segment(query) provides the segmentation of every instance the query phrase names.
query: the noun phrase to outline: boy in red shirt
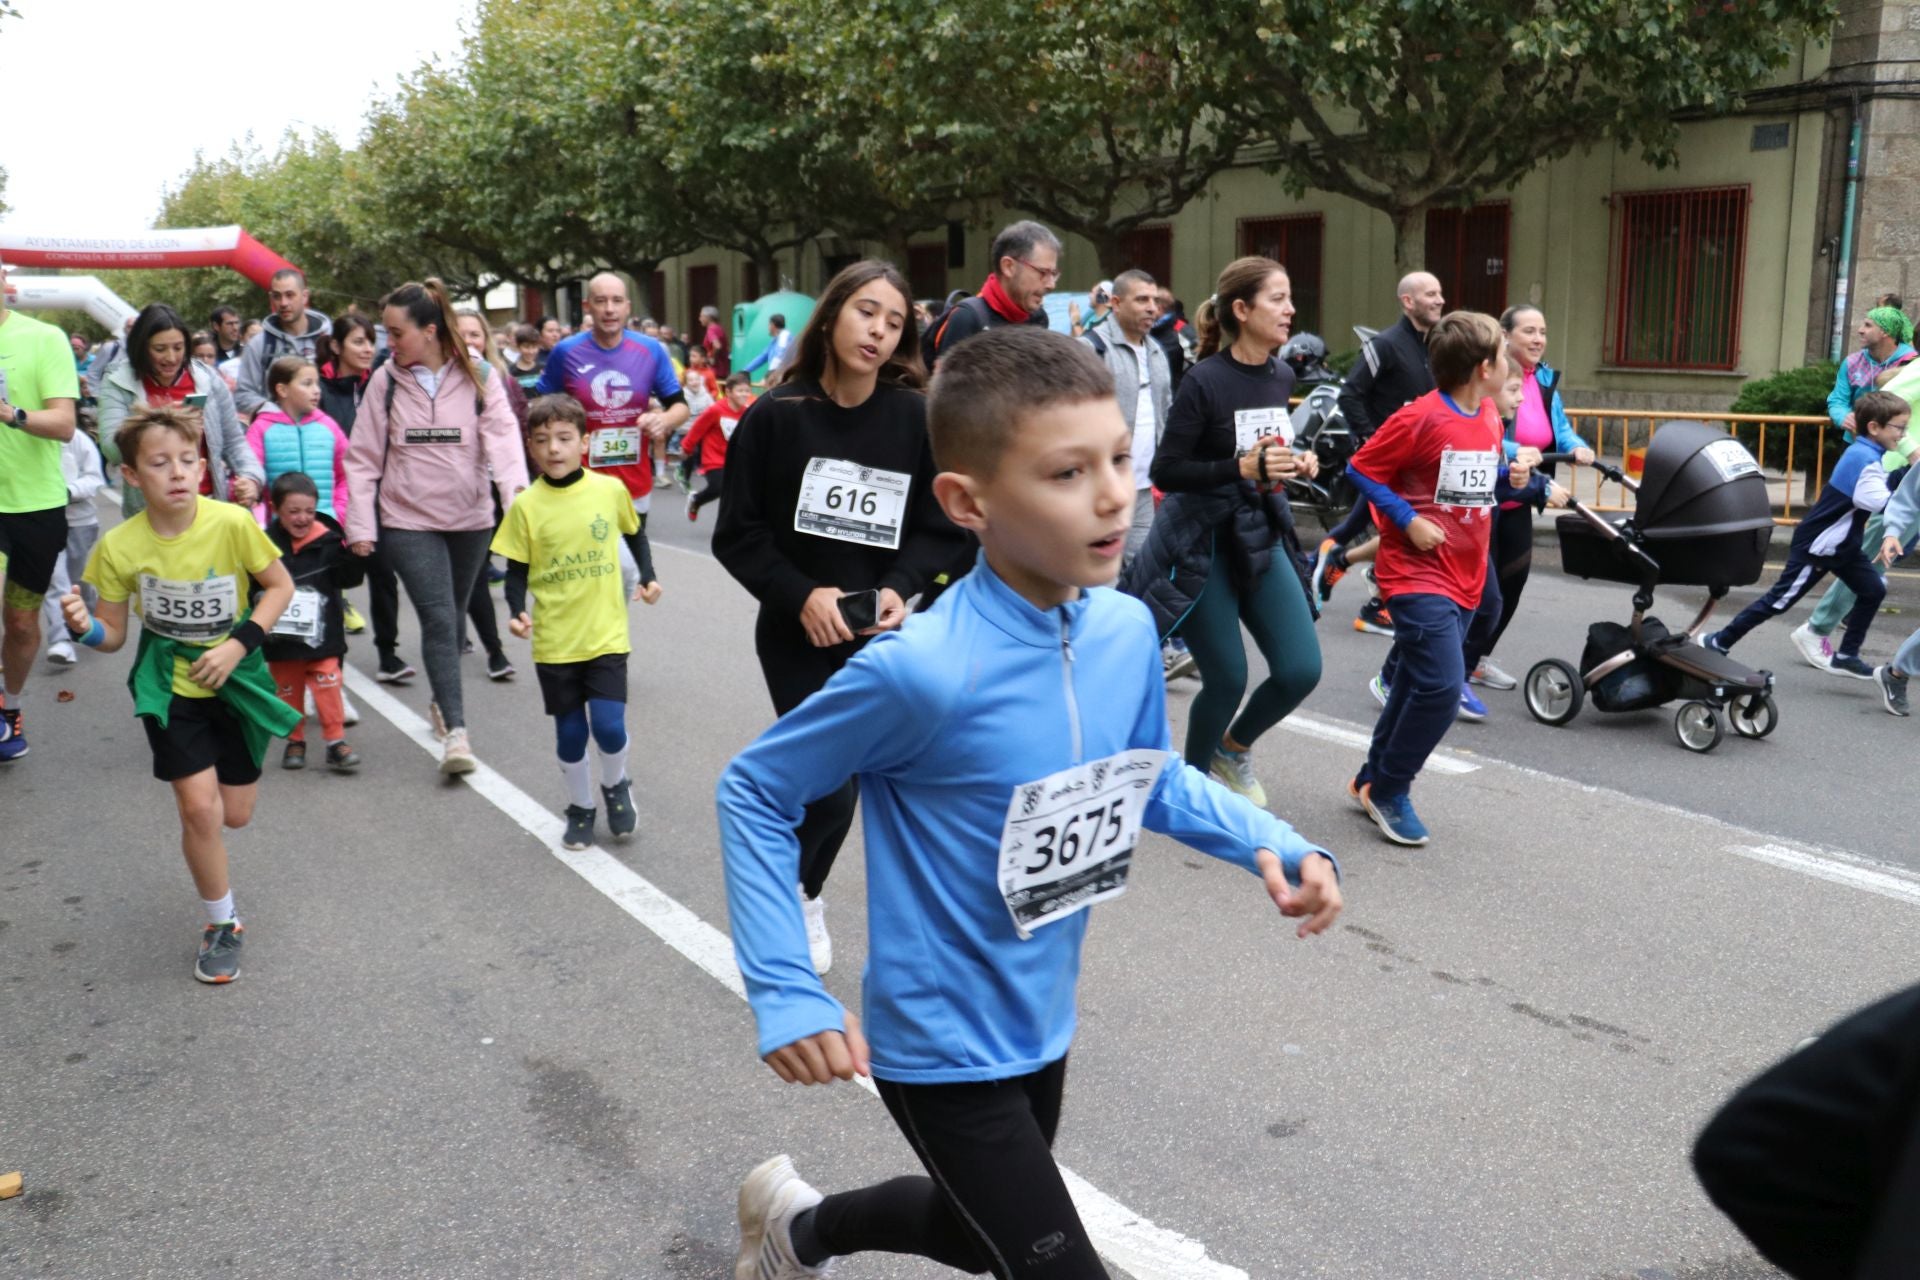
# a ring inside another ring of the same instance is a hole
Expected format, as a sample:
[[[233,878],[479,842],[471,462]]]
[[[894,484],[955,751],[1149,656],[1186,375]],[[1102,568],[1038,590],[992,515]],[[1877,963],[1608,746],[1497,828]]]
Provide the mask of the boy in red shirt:
[[[1463,648],[1486,585],[1491,525],[1498,501],[1529,478],[1526,463],[1503,459],[1502,429],[1494,398],[1506,378],[1505,338],[1497,320],[1483,314],[1457,311],[1442,318],[1428,336],[1429,359],[1438,388],[1395,412],[1351,460],[1348,474],[1384,521],[1374,574],[1396,627],[1389,692],[1375,729],[1367,762],[1349,785],[1349,792],[1391,842],[1424,846],[1429,836],[1410,803],[1411,784],[1456,717],[1465,680]]]
[[[735,372],[726,380],[726,394],[703,412],[689,431],[683,446],[683,455],[689,467],[696,470],[702,485],[687,484],[687,518],[696,522],[701,507],[720,498],[727,445],[741,416],[753,401],[750,375]]]

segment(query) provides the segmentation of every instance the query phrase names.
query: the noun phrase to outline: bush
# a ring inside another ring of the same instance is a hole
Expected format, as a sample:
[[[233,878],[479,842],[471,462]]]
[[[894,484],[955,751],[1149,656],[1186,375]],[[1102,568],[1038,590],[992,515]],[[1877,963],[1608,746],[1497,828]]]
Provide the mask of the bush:
[[[1354,349],[1329,355],[1325,364],[1344,379],[1358,359],[1360,354],[1359,347]]]
[[[1812,365],[1779,371],[1771,376],[1749,380],[1729,408],[1729,413],[1827,416],[1826,400],[1839,368],[1834,361],[1823,361]],[[1766,463],[1772,469],[1782,469],[1792,441],[1792,464],[1805,478],[1805,492],[1809,497],[1817,492],[1822,479],[1817,469],[1828,469],[1838,456],[1841,436],[1824,428],[1764,426]],[[1728,424],[1729,428],[1750,447],[1757,445],[1755,424]],[[1832,434],[1823,448],[1822,437]]]

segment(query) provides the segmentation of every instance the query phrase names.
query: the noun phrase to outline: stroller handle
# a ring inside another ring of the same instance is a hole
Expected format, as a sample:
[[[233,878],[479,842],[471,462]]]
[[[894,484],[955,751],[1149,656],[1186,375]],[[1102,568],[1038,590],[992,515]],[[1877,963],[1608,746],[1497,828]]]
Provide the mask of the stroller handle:
[[[1592,461],[1584,464],[1579,461],[1574,454],[1568,452],[1542,453],[1540,465],[1555,465],[1563,462],[1572,465],[1587,465],[1608,479],[1621,485],[1630,492],[1638,492],[1640,486],[1638,482],[1629,476],[1619,467],[1596,458]]]

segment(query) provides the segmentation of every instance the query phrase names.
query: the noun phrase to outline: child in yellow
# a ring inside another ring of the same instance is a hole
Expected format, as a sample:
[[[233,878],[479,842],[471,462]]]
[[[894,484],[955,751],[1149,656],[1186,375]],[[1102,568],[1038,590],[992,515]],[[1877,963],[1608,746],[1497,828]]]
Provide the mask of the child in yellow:
[[[91,612],[75,586],[61,600],[64,621],[76,641],[106,652],[117,651],[127,640],[129,600],[137,594],[142,627],[129,685],[152,748],[154,776],[172,785],[181,822],[183,852],[207,915],[193,976],[205,983],[228,983],[238,976],[242,926],[235,911],[222,828],[245,827],[252,815],[268,741],[290,732],[301,717],[279,699],[259,647],[294,595],[291,577],[247,508],[200,497],[203,427],[198,409],[158,406],[135,409],[115,433],[123,478],[145,498],[145,509],[105,534],[95,547],[83,578],[98,591],[98,610]],[[241,607],[249,598],[249,575],[262,592],[249,617]]]
[[[640,573],[634,597],[652,604],[660,598],[648,541],[621,480],[582,468],[587,414],[574,397],[557,393],[534,400],[527,413],[528,452],[540,474],[511,504],[490,547],[508,560],[505,594],[512,633],[532,637],[536,672],[547,713],[555,719],[558,757],[569,795],[563,844],[571,850],[591,845],[596,814],[586,753],[590,735],[600,753],[600,786],[611,834],[624,840],[637,825],[627,767],[628,738],[624,723],[630,646],[626,598],[615,536],[624,540]],[[537,621],[525,608],[529,587],[538,605]]]

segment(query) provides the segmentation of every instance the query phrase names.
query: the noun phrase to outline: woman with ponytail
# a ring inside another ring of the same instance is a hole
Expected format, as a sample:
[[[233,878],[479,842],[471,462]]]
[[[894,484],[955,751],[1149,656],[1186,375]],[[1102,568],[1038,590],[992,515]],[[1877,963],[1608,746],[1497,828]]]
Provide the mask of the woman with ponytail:
[[[459,618],[484,567],[494,526],[494,488],[503,507],[528,483],[524,446],[507,398],[506,381],[487,364],[470,356],[453,325],[454,313],[442,283],[433,279],[403,285],[381,301],[392,356],[368,380],[347,457],[351,497],[346,525],[352,551],[366,557],[378,546],[405,585],[419,620],[423,657],[432,690],[436,729],[443,737],[442,773],[463,775],[476,767],[466,730],[459,667]]]
[[[1153,607],[1163,635],[1176,633],[1186,641],[1204,683],[1191,708],[1185,747],[1186,760],[1261,806],[1267,802],[1247,754],[1257,739],[1301,703],[1320,679],[1321,661],[1290,512],[1278,488],[1287,477],[1317,475],[1317,460],[1311,452],[1293,453],[1289,406],[1294,374],[1274,353],[1288,338],[1294,307],[1285,267],[1267,257],[1245,257],[1228,265],[1198,316],[1198,357],[1180,384],[1151,467],[1152,483],[1166,495],[1146,546],[1128,571],[1126,587]],[[1270,673],[1244,702],[1249,669],[1241,629],[1243,621],[1260,649]]]

